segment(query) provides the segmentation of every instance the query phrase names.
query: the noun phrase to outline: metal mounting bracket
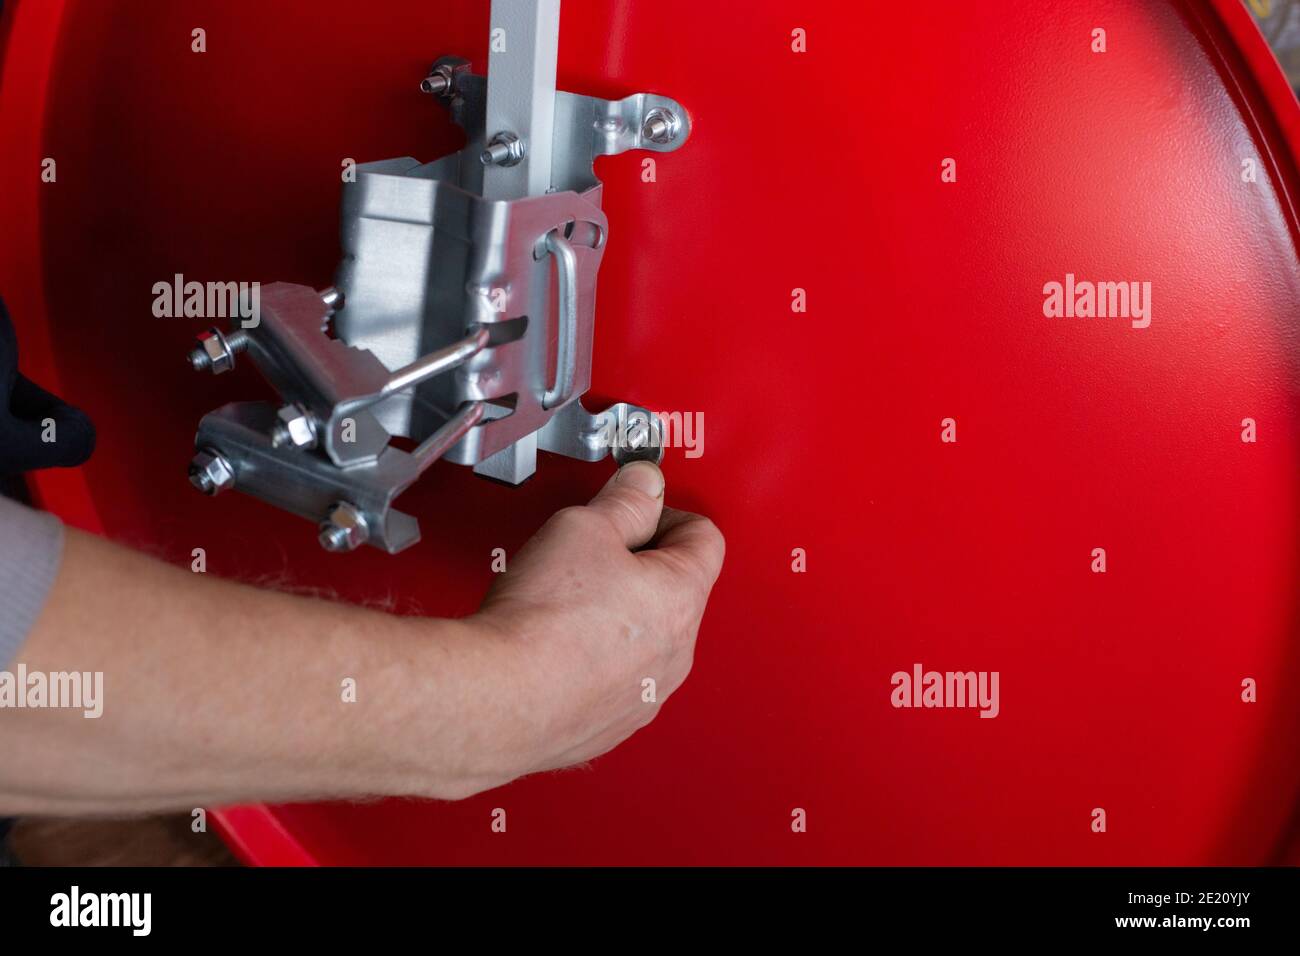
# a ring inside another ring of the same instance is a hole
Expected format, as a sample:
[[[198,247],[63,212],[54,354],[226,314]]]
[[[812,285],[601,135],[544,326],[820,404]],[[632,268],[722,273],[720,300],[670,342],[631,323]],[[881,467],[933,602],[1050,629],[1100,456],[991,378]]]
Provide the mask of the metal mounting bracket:
[[[612,101],[554,90],[560,0],[496,0],[492,12],[494,37],[504,31],[510,53],[492,51],[487,78],[473,73],[463,58],[444,56],[432,64],[419,89],[438,98],[467,136],[464,149],[428,164],[407,157],[361,164],[343,191],[341,210],[342,259],[330,290],[280,283],[262,287],[257,325],[204,332],[190,357],[195,369],[225,372],[245,350],[283,402],[227,404],[201,419],[189,476],[197,488],[211,495],[232,487],[320,523],[320,544],[332,551],[349,551],[366,542],[394,554],[420,540],[417,519],[392,509],[393,501],[439,458],[471,467],[479,474],[518,485],[534,473],[538,449],[588,461],[663,457],[660,420],[643,408],[622,403],[593,415],[579,401],[590,386],[596,281],[609,230],[594,159],[634,149],[663,152],[679,149],[690,134],[690,118],[679,103],[647,92]],[[391,444],[398,435],[416,443],[410,452]]]

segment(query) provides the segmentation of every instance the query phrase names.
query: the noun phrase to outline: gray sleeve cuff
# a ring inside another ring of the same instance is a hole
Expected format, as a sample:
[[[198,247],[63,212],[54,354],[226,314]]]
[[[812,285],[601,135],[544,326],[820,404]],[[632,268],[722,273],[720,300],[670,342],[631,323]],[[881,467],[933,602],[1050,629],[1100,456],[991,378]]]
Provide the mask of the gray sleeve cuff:
[[[53,515],[33,510],[0,495],[0,668],[4,668],[13,660],[44,606],[60,564],[64,536],[62,523]]]

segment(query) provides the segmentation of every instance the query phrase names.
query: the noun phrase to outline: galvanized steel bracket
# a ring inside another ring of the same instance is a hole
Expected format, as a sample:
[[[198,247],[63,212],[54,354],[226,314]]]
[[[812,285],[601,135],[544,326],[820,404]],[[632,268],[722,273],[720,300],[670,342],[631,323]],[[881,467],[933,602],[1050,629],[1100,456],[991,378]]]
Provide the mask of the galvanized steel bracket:
[[[331,290],[278,283],[264,288],[256,326],[206,332],[190,357],[196,368],[224,372],[246,350],[283,402],[225,405],[200,421],[190,480],[209,495],[233,487],[320,523],[321,545],[340,552],[368,543],[394,554],[420,540],[417,520],[392,509],[393,500],[438,458],[473,467],[480,474],[517,485],[534,472],[537,448],[583,460],[662,458],[660,421],[643,408],[622,403],[593,415],[579,401],[590,385],[596,279],[609,231],[594,159],[634,149],[663,152],[678,149],[690,134],[690,118],[675,100],[644,92],[614,101],[554,91],[554,48],[558,38],[558,0],[502,5],[524,50],[509,59],[491,57],[488,79],[473,73],[461,58],[443,57],[432,64],[420,88],[437,97],[467,136],[464,149],[426,165],[408,157],[361,164],[343,191],[341,219],[342,258]],[[395,435],[416,443],[410,452],[391,445]]]

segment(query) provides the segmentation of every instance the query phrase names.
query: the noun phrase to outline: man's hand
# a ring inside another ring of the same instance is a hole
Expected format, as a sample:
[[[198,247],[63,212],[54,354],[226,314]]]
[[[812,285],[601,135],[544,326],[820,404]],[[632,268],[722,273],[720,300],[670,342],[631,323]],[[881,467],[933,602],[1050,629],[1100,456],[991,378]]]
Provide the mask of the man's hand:
[[[525,773],[581,763],[607,752],[653,719],[665,700],[683,683],[692,666],[696,636],[710,591],[722,567],[724,538],[708,518],[663,507],[664,479],[656,465],[641,461],[622,467],[589,505],[560,510],[516,556],[471,623],[485,629],[513,662],[520,692],[502,717],[500,741],[505,764]]]
[[[258,589],[174,567],[69,528],[59,574],[40,618],[9,670],[103,672],[102,716],[89,720],[77,709],[0,709],[0,813],[123,813],[247,802],[404,795],[455,799],[497,786],[526,773],[582,762],[607,751],[649,721],[689,672],[703,607],[723,560],[723,538],[708,520],[663,508],[663,478],[652,464],[626,466],[589,505],[560,511],[517,555],[478,613],[462,620],[400,618],[346,604]],[[654,702],[646,702],[646,680],[654,680]]]

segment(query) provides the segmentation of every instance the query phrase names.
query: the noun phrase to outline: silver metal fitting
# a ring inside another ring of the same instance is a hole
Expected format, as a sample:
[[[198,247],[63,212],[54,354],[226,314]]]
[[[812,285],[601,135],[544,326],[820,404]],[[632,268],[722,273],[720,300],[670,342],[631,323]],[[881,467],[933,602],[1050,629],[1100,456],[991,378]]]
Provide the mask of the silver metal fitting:
[[[344,306],[345,298],[342,292],[333,285],[319,292],[320,297],[331,314],[341,310]]]
[[[523,161],[526,151],[525,144],[518,136],[510,132],[499,132],[489,142],[487,146],[480,155],[480,161],[486,166],[512,167]]]
[[[459,57],[443,56],[430,67],[426,76],[420,83],[421,92],[446,98],[455,93],[456,76],[461,73],[467,73],[471,67],[469,61]]]
[[[680,119],[671,111],[663,108],[655,108],[648,112],[643,123],[641,132],[642,138],[658,145],[664,145],[672,142],[676,139],[681,127]]]
[[[277,411],[277,421],[272,436],[272,444],[276,447],[291,445],[304,450],[314,448],[318,440],[318,429],[314,416],[307,410],[296,404],[286,404]]]
[[[201,371],[211,370],[215,375],[234,369],[236,355],[244,351],[249,343],[247,335],[243,330],[235,330],[227,335],[214,327],[196,337],[197,346],[189,353],[189,361],[194,370]]]
[[[204,448],[195,455],[189,467],[189,479],[193,486],[206,495],[213,496],[234,486],[236,476],[232,465],[226,458],[213,448]]]
[[[421,93],[443,95],[451,88],[451,80],[449,76],[441,73],[432,73],[424,78],[421,82],[420,87]]]
[[[369,529],[364,514],[350,502],[339,502],[332,507],[326,518],[320,525],[319,540],[324,549],[331,552],[349,552],[355,550],[369,540]]]
[[[642,419],[637,419],[629,423],[626,439],[626,445],[629,450],[636,451],[645,447],[650,443],[651,435],[649,423]]]
[[[664,453],[661,420],[643,409],[633,409],[620,418],[618,433],[610,451],[616,463],[620,466],[633,461],[644,460],[658,464],[662,461]]]

